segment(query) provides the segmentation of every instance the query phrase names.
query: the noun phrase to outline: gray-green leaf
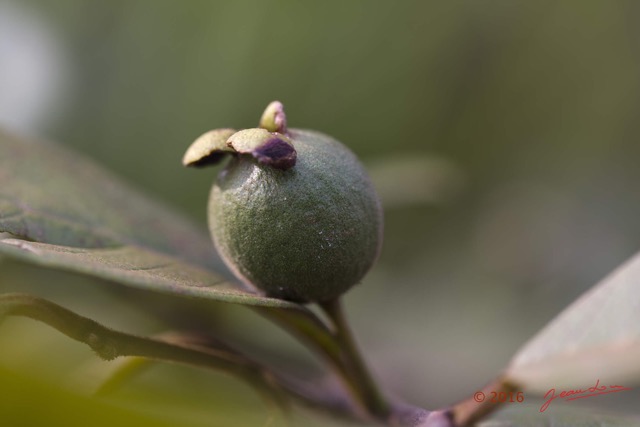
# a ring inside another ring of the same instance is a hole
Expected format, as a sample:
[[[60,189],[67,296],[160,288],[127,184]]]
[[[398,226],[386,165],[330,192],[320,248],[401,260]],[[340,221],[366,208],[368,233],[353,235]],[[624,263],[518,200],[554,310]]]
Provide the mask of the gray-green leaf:
[[[47,266],[67,269],[113,280],[128,285],[167,293],[254,305],[276,307],[299,307],[298,305],[262,296],[237,284],[226,281],[221,274],[228,274],[215,252],[207,232],[193,225],[166,207],[131,189],[119,179],[87,159],[56,144],[24,139],[0,131],[0,252]]]
[[[551,388],[562,390],[594,386],[599,379],[599,386],[619,385],[627,387],[640,382],[640,253],[625,263],[567,308],[523,347],[513,359],[506,373],[507,379],[534,392],[546,393]]]

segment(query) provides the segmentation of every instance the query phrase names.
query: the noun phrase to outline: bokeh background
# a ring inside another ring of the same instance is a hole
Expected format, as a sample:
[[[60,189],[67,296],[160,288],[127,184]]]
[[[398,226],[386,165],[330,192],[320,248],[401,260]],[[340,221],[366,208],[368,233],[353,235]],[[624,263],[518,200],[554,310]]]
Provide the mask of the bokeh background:
[[[640,243],[640,143],[640,60],[639,3],[632,1],[504,1],[390,2],[355,0],[349,2],[112,0],[0,0],[0,126],[60,142],[90,157],[204,226],[206,196],[216,171],[195,172],[181,168],[180,159],[190,141],[212,127],[254,127],[266,103],[277,98],[286,105],[290,127],[319,129],[343,141],[365,161],[383,197],[386,219],[385,242],[381,259],[370,275],[345,298],[351,321],[373,369],[392,393],[430,409],[468,396],[500,372],[520,345],[577,296],[638,250]],[[13,318],[0,328],[0,415],[19,425],[37,425],[41,417],[68,425],[85,422],[166,425],[266,425],[270,412],[250,389],[223,376],[173,366],[156,367],[104,401],[85,398],[78,390],[107,369],[85,348],[40,325]],[[161,332],[176,323],[171,307],[188,308],[192,302],[134,293],[111,292],[112,283],[41,269],[6,259],[0,263],[0,291],[30,290],[122,330],[147,334]],[[304,350],[244,308],[212,304],[195,304],[213,326],[274,361],[299,366],[301,371],[317,369]],[[606,397],[589,403],[621,412],[633,411],[623,398]]]

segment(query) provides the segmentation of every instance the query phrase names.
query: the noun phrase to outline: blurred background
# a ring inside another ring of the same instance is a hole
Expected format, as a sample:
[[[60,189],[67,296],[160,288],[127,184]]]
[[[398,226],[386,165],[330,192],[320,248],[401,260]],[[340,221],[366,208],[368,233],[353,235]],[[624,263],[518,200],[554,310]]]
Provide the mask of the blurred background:
[[[426,408],[436,408],[469,396],[501,371],[514,352],[555,314],[640,248],[639,156],[640,62],[639,3],[632,1],[504,1],[390,2],[355,0],[349,2],[112,0],[0,0],[0,127],[60,142],[82,153],[204,226],[206,197],[216,171],[185,171],[179,162],[186,148],[199,134],[216,127],[254,127],[267,103],[276,98],[285,104],[290,127],[318,129],[344,142],[365,161],[384,200],[386,220],[385,243],[380,261],[364,281],[347,295],[346,302],[354,330],[375,372],[394,394]],[[93,417],[106,424],[136,419],[136,425],[266,425],[270,412],[247,387],[223,376],[177,367],[157,367],[107,400],[92,400],[59,385],[84,383],[102,368],[87,349],[46,327],[13,318],[0,328],[0,380],[8,385],[0,393],[0,413],[16,422],[45,414],[52,420]],[[153,316],[139,309],[152,300],[163,306],[192,304],[139,293],[121,299],[106,282],[4,260],[0,265],[0,291],[29,290],[119,329],[146,334],[160,332],[173,323],[171,317]],[[275,360],[315,369],[306,351],[246,309],[215,304],[197,304],[201,312],[211,311],[211,323]],[[632,411],[623,398],[612,396],[589,402],[611,410]]]

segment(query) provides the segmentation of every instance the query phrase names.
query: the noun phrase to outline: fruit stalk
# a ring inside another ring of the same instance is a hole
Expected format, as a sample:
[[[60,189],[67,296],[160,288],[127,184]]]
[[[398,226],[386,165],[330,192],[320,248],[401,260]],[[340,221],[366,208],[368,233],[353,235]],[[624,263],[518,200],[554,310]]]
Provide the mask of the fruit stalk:
[[[352,391],[366,411],[378,419],[387,419],[391,410],[389,403],[373,378],[356,344],[353,334],[346,318],[340,298],[339,297],[332,300],[319,304],[333,324],[335,337],[342,351],[343,360],[347,371],[351,374],[347,380],[352,387]]]

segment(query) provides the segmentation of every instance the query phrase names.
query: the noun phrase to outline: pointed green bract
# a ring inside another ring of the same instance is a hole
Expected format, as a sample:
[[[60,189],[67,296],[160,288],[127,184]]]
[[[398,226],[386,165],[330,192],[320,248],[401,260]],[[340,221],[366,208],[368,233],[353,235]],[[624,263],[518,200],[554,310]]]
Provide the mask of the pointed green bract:
[[[267,107],[263,113],[260,121],[259,126],[271,132],[277,132],[285,135],[288,132],[286,114],[285,115],[283,104],[278,101],[272,101]]]
[[[259,163],[270,166],[277,169],[286,170],[295,166],[297,158],[297,153],[290,138],[282,134],[271,132],[261,128],[253,128],[239,131],[229,137],[227,142],[230,147],[240,154],[248,154],[254,157]]]
[[[229,137],[227,142],[229,146],[239,153],[249,154],[275,136],[276,135],[262,128],[251,128],[238,131]],[[290,144],[290,140],[283,135],[279,135],[280,138],[286,141]]]
[[[228,146],[227,139],[236,131],[232,129],[224,128],[209,131],[202,135],[194,141],[185,153],[182,162],[184,166],[203,167],[217,163],[223,158],[225,154],[234,152],[234,150]]]

